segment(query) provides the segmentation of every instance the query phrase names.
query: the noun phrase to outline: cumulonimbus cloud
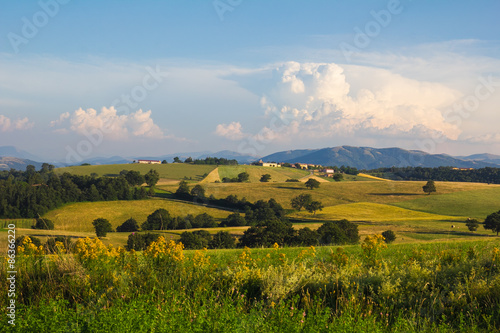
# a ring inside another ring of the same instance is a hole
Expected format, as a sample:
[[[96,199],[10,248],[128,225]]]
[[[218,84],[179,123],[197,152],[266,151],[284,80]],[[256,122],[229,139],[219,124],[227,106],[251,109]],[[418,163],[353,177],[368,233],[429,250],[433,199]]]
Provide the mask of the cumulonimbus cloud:
[[[86,110],[81,108],[71,113],[64,113],[60,115],[59,119],[55,120],[50,123],[51,127],[60,126],[64,127],[58,128],[54,132],[64,133],[70,131],[83,135],[99,130],[106,135],[107,138],[113,140],[121,140],[133,137],[140,137],[160,139],[167,137],[157,124],[156,125],[151,117],[151,110],[145,112],[141,110],[125,115],[119,115],[114,107],[107,108],[103,107],[100,113],[91,108]]]

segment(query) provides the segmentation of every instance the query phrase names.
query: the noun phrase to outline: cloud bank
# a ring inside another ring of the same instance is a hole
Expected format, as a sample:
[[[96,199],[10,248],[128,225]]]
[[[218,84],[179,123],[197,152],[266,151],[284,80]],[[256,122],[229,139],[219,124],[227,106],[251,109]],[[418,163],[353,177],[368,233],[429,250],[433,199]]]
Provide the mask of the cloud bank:
[[[33,128],[34,126],[34,122],[30,122],[28,118],[27,117],[21,118],[15,119],[17,120],[12,120],[4,115],[0,115],[0,132],[9,132],[17,130],[28,130]]]

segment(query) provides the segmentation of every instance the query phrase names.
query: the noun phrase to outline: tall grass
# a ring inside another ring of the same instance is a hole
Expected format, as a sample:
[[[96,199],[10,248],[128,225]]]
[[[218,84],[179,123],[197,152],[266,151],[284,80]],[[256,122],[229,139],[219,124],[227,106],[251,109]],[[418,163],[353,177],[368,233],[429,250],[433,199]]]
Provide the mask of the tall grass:
[[[18,317],[15,328],[8,326],[6,320],[0,321],[0,330],[36,331],[156,331],[273,332],[292,331],[320,332],[325,331],[340,332],[493,331],[500,328],[500,251],[498,241],[485,241],[412,245],[385,245],[380,237],[367,237],[362,245],[341,247],[251,249],[219,251],[184,251],[181,244],[161,239],[142,253],[128,252],[121,248],[106,246],[96,239],[79,240],[70,252],[60,243],[55,254],[43,254],[40,249],[28,243],[19,248],[17,290]],[[0,278],[5,280],[7,268],[4,260]],[[6,284],[1,284],[1,294],[6,295]],[[0,301],[0,306],[7,306],[4,296]]]

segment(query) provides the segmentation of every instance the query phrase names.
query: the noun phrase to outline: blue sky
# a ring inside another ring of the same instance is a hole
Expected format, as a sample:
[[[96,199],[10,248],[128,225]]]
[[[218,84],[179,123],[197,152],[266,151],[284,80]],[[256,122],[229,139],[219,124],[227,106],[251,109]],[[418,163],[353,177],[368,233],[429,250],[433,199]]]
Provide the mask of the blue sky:
[[[0,145],[13,145],[49,159],[72,161],[97,156],[128,156],[157,155],[179,152],[230,149],[244,154],[263,155],[281,150],[349,145],[388,147],[392,146],[458,155],[486,152],[500,154],[500,46],[499,1],[260,1],[238,0],[192,1],[43,1],[3,2],[0,17]]]

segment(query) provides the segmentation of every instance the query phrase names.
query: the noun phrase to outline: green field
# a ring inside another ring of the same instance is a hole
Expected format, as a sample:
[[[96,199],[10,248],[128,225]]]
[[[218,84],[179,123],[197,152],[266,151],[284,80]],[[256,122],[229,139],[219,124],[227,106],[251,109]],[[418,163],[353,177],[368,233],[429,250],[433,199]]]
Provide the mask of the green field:
[[[271,176],[270,182],[275,182],[282,183],[289,179],[299,179],[306,176],[311,173],[308,171],[291,168],[282,168],[266,167],[254,166],[242,165],[240,166],[219,166],[219,173],[221,181],[224,177],[230,178],[236,178],[239,173],[246,172],[249,174],[249,181],[252,183],[256,183],[260,182],[261,176],[265,174],[270,174]]]
[[[55,169],[55,172],[59,174],[66,172],[77,175],[90,175],[95,172],[98,176],[118,176],[121,170],[138,171],[143,175],[152,169],[158,171],[161,179],[180,180],[186,178],[198,181],[202,180],[204,175],[209,173],[217,167],[214,165],[196,165],[179,163],[161,164],[136,164],[95,165],[85,166],[76,166],[60,168]]]
[[[82,232],[90,232],[94,231],[92,224],[93,219],[102,218],[108,219],[114,228],[121,224],[126,220],[133,217],[140,224],[146,220],[147,216],[160,208],[167,209],[172,216],[184,216],[190,214],[197,215],[203,213],[207,213],[218,219],[224,218],[232,212],[223,210],[196,205],[189,203],[158,199],[152,199],[151,200],[125,201],[93,202],[76,203],[67,205],[59,209],[53,210],[43,216],[53,221],[56,230]]]
[[[424,196],[420,198],[395,204],[396,206],[409,209],[437,214],[441,214],[459,216],[465,216],[473,218],[483,219],[492,212],[500,210],[500,187],[490,185],[489,188],[464,192],[451,193],[439,195]]]

